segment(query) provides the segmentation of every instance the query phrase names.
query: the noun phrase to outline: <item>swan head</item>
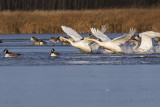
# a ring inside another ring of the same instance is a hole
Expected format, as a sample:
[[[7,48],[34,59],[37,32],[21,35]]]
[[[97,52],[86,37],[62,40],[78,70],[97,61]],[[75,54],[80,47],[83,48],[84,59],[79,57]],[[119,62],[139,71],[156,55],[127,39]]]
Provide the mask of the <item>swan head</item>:
[[[62,42],[66,41],[66,39],[69,39],[67,37],[59,36],[59,40]]]
[[[62,39],[64,38],[61,36],[59,36],[60,41]]]
[[[90,38],[84,37],[83,36],[82,40],[88,40]]]

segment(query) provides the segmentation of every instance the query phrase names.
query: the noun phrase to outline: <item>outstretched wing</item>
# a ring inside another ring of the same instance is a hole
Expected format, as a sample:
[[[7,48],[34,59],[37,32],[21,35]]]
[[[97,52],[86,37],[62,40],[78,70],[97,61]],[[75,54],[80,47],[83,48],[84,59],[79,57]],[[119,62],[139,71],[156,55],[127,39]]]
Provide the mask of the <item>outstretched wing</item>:
[[[92,34],[88,34],[88,37],[92,39],[97,39],[97,37]]]
[[[78,41],[82,39],[82,38],[76,31],[69,27],[63,26],[61,26],[62,30],[69,36],[71,37],[76,41]]]
[[[92,50],[96,50],[100,47],[99,44],[95,43],[94,43],[90,45],[91,49]]]
[[[151,49],[152,49],[153,45],[152,42],[152,38],[159,37],[160,37],[160,33],[159,32],[147,31],[145,32],[139,34],[139,35],[141,38],[141,43],[139,47],[139,49],[143,49],[143,50],[147,51]]]
[[[103,42],[106,42],[112,40],[106,36],[108,35],[103,34],[100,30],[97,29],[97,31],[95,28],[91,28],[91,30],[92,34],[98,38]]]
[[[102,25],[101,30],[99,30],[103,33],[105,33],[107,29],[105,25]]]
[[[111,41],[113,43],[117,45],[125,44],[127,40],[128,41],[136,32],[136,29],[132,29],[134,28],[130,29],[130,32],[128,34],[124,34],[124,35],[116,38]]]
[[[139,47],[139,49],[143,49],[145,51],[152,49],[152,45],[153,47],[152,42],[151,36],[150,38],[147,34],[141,34],[141,43]]]

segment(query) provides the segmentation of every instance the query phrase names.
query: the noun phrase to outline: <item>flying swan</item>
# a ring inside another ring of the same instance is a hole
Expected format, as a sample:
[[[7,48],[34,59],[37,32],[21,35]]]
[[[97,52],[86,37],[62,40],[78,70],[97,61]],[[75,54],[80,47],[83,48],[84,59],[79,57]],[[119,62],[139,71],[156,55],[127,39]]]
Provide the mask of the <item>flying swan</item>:
[[[144,32],[139,34],[139,35],[141,38],[141,42],[139,48],[138,45],[135,49],[136,52],[145,52],[152,51],[153,46],[152,39],[153,38],[160,37],[160,33],[158,32],[151,31],[148,31]]]
[[[72,46],[81,50],[81,51],[91,53],[92,51],[91,47],[90,46],[91,41],[85,40],[83,40],[83,39],[76,31],[69,27],[63,26],[61,26],[62,30],[69,36],[75,40],[73,41],[71,41],[71,40],[61,36],[59,36],[59,39],[66,41],[68,41]]]
[[[91,30],[92,34],[101,40],[102,41],[95,40],[97,39],[93,39],[87,38],[85,36],[84,40],[89,40],[95,42],[101,46],[102,47],[108,50],[112,51],[116,53],[122,53],[122,49],[121,49],[120,45],[127,43],[125,42],[127,41],[135,34],[136,30],[132,28],[131,30],[130,28],[130,32],[126,35],[126,34],[122,36],[116,38],[112,40],[109,38],[108,37],[108,36],[104,34],[99,30],[98,29],[96,30],[95,28],[91,28]]]

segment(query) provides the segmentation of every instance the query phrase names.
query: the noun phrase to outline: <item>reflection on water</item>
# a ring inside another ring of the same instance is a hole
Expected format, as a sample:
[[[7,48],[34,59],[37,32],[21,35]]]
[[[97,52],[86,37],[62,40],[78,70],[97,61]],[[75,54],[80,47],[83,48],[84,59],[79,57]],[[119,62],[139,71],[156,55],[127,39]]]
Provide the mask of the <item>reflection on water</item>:
[[[53,44],[49,42],[50,37],[58,37],[59,35],[66,36],[65,34],[41,34],[37,35],[33,34],[16,34],[12,35],[0,35],[0,39],[4,42],[0,44],[0,65],[4,65],[2,66],[9,65],[87,65],[115,65],[138,64],[160,64],[160,56],[158,53],[154,54],[130,54],[132,53],[124,54],[83,54],[77,49],[71,46],[63,46],[59,43],[57,43],[53,46]],[[48,43],[47,44],[46,46],[34,46],[32,42],[30,42],[30,38],[33,36],[44,40]],[[9,51],[14,52],[21,53],[22,55],[18,58],[4,58],[5,53],[2,52],[6,47]],[[60,57],[50,57],[50,52],[53,47],[57,50],[55,51],[60,53]],[[107,34],[112,38],[113,38],[122,34]],[[82,36],[88,35],[86,34],[82,34]]]

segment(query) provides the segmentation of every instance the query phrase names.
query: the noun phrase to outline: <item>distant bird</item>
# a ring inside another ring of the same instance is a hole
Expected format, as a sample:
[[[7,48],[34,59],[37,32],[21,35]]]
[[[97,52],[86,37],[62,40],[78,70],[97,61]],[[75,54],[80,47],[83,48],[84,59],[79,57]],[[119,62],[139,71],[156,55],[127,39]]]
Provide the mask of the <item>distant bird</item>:
[[[30,41],[34,43],[40,40],[36,39],[38,38],[32,37],[31,36]]]
[[[34,37],[31,37],[30,40],[32,42],[36,45],[46,45],[47,43],[45,41],[38,39]]]
[[[14,53],[9,52],[6,48],[3,52],[7,53],[6,54],[5,57],[18,57],[22,54]]]
[[[0,42],[1,43],[3,43],[1,39]]]
[[[55,53],[55,52],[54,48],[52,48],[50,56],[59,56],[60,54],[59,53]]]
[[[50,38],[50,42],[54,44],[55,43],[59,41],[59,36],[58,38],[52,37]]]
[[[45,41],[41,40],[37,41],[36,40],[35,45],[46,45],[47,43]]]

